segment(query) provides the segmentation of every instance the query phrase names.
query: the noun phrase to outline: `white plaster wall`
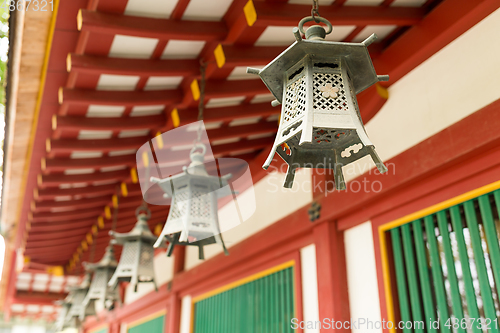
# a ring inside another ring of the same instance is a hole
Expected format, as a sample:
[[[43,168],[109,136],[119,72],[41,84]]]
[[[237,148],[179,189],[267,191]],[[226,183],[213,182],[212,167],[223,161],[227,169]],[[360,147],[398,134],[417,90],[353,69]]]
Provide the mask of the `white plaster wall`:
[[[364,318],[374,323],[374,327],[376,327],[375,322],[381,322],[381,316],[376,269],[372,228],[372,223],[368,221],[353,228],[346,230],[344,236],[346,258],[349,300],[350,313],[353,320]],[[359,326],[351,329],[352,333],[362,333],[371,332],[375,333],[382,332],[382,329],[370,329],[366,326]]]
[[[183,296],[181,303],[181,311],[180,328],[179,333],[191,333],[191,313],[192,305],[191,296],[189,295],[184,297]]]
[[[237,226],[221,234],[230,253],[230,247],[250,236],[265,228],[303,206],[311,202],[312,196],[310,174],[310,168],[297,171],[292,189],[287,189],[283,188],[283,184],[285,176],[283,173],[272,172],[252,187],[255,194],[256,208],[254,213],[248,220]],[[186,254],[185,269],[187,270],[203,262],[198,259],[198,247],[186,247]],[[205,258],[208,259],[222,252],[222,248],[216,244],[205,247]],[[228,205],[219,210],[219,219],[224,220],[234,218],[234,212],[229,205]],[[245,197],[251,199],[252,190],[247,190],[240,195],[242,199],[240,202],[245,202]]]
[[[301,264],[302,293],[303,313],[303,322],[316,322],[320,321],[319,314],[318,288],[316,254],[316,249],[314,244],[305,247],[300,250]],[[303,333],[318,333],[320,332],[319,328],[307,328],[307,325]]]
[[[366,130],[380,157],[384,160],[388,160],[484,107],[500,98],[500,62],[498,56],[500,52],[500,43],[497,43],[500,26],[500,8],[421,64],[389,88],[390,97],[384,106],[366,126]],[[370,157],[365,157],[357,162],[345,167],[344,172],[346,180],[350,180],[375,166]]]
[[[161,253],[156,255],[154,259],[155,276],[157,285],[159,287],[172,279],[173,275],[173,263],[174,257],[167,257],[165,253]],[[151,283],[139,283],[137,292],[134,292],[134,288],[130,283],[127,287],[125,293],[125,299],[124,303],[127,304],[131,303],[149,293],[154,290],[154,285]]]

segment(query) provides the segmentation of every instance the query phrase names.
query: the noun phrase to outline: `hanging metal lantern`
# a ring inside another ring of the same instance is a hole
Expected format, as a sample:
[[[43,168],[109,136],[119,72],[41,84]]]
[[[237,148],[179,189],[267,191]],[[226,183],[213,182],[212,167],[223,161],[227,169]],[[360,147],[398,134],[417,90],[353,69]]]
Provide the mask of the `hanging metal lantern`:
[[[346,188],[341,168],[369,154],[380,172],[387,172],[386,168],[378,156],[373,145],[366,134],[357,104],[356,95],[377,82],[388,80],[388,75],[377,76],[367,48],[377,37],[373,34],[361,43],[349,43],[325,41],[325,36],[331,32],[333,28],[329,21],[323,18],[310,16],[301,20],[298,28],[292,29],[297,41],[261,70],[252,68],[247,68],[247,73],[259,75],[276,99],[272,104],[277,105],[282,104],[281,116],[277,135],[271,151],[263,166],[264,170],[268,168],[276,152],[289,165],[284,187],[291,189],[296,168],[323,168],[333,169],[336,187],[339,191]],[[305,33],[306,39],[302,39],[303,24],[313,20],[319,20],[327,25],[328,31],[319,25],[310,26]]]
[[[57,305],[61,307],[56,320],[54,326],[56,332],[62,331],[62,330],[68,326],[64,325],[66,324],[66,317],[68,313],[71,306],[71,303],[66,301],[67,300],[63,300],[54,302],[56,306]]]
[[[110,236],[113,237],[112,244],[118,244],[123,246],[122,252],[118,266],[107,285],[115,289],[119,282],[131,282],[137,292],[138,283],[152,282],[158,291],[155,280],[154,263],[154,250],[153,245],[157,238],[152,234],[147,223],[152,214],[147,207],[140,207],[136,210],[137,222],[132,230],[128,233],[118,233],[110,230]]]
[[[190,153],[191,163],[183,168],[183,172],[168,178],[162,179],[151,177],[151,181],[158,184],[165,193],[164,196],[172,198],[169,214],[165,225],[154,247],[161,247],[167,240],[169,244],[166,255],[171,255],[175,245],[182,245],[199,246],[199,259],[204,259],[203,246],[216,243],[222,246],[225,254],[229,255],[220,233],[218,215],[218,198],[232,194],[227,181],[233,176],[229,174],[221,177],[212,176],[207,173],[204,163],[204,156],[207,148],[201,143],[196,143]],[[196,150],[201,148],[201,152]]]
[[[88,292],[85,298],[82,302],[84,306],[88,306],[91,303],[99,303],[102,308],[111,309],[115,302],[121,302],[118,292],[118,290],[114,290],[108,286],[108,282],[113,274],[117,266],[117,262],[115,258],[114,251],[112,245],[108,245],[102,259],[96,263],[84,263],[86,270],[94,273]]]
[[[85,274],[84,278],[80,285],[75,287],[71,287],[68,295],[63,304],[63,310],[65,305],[70,305],[64,318],[63,326],[74,327],[79,327],[80,322],[84,320],[86,316],[96,315],[94,304],[95,303],[83,304],[85,298],[88,293],[90,285],[90,274]]]

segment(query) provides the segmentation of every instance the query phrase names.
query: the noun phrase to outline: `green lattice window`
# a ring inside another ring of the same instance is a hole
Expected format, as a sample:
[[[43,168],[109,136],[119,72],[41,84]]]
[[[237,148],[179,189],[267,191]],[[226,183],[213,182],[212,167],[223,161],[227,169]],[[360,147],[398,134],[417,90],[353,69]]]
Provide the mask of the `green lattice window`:
[[[159,315],[147,320],[143,321],[138,324],[133,324],[127,328],[127,333],[163,333],[165,325],[165,315]]]
[[[209,297],[195,302],[193,330],[194,333],[279,333],[292,332],[290,325],[291,320],[294,316],[295,310],[294,279],[294,267],[292,266]]]
[[[402,329],[404,333],[411,332],[498,332],[498,317],[500,313],[500,252],[499,248],[500,214],[500,190],[492,192],[390,230],[388,234],[392,248],[392,264],[396,279],[395,306],[400,318],[403,322],[424,322],[424,328]],[[440,323],[439,328],[433,328],[428,325],[429,319]],[[449,325],[458,322],[460,325]],[[485,326],[489,323],[489,331]]]

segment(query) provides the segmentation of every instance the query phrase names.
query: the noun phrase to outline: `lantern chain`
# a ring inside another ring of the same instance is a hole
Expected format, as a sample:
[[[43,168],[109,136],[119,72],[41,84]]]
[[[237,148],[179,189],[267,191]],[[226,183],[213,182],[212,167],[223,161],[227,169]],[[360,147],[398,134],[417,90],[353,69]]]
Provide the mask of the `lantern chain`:
[[[200,60],[200,72],[201,76],[200,89],[200,96],[198,108],[198,121],[202,121],[203,120],[204,112],[204,98],[206,81],[206,77],[205,75],[206,71],[207,63],[202,60]],[[201,137],[203,129],[202,126],[204,126],[200,123],[197,134],[197,142],[201,142]]]
[[[119,192],[117,189],[116,200],[116,204],[114,204],[113,218],[112,223],[112,231],[115,231],[116,229],[118,216],[119,198]],[[118,187],[117,188],[118,190]]]
[[[319,7],[318,0],[313,0],[313,4],[311,12],[311,15],[314,20],[316,23],[320,23],[321,21],[316,17],[320,17],[319,11]]]

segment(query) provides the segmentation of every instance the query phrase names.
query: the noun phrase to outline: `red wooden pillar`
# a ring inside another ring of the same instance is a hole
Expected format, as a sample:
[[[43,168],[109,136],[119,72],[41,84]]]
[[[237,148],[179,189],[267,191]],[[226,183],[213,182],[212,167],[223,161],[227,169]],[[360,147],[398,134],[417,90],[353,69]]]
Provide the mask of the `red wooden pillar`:
[[[350,317],[349,309],[345,255],[343,233],[336,228],[336,223],[332,221],[328,221],[318,225],[313,229],[313,233],[316,250],[318,288],[319,308],[319,318],[321,322],[326,318],[336,321],[349,321]],[[347,331],[343,329],[330,329],[322,328],[320,332]]]
[[[180,326],[181,306],[181,300],[180,296],[178,292],[171,292],[168,300],[167,309],[167,317],[165,331],[167,333],[179,333]],[[174,250],[174,258],[173,277],[174,277],[184,270],[185,256],[185,247],[181,246],[177,246]]]
[[[120,323],[116,321],[112,321],[109,325],[109,328],[108,333],[120,333]]]

